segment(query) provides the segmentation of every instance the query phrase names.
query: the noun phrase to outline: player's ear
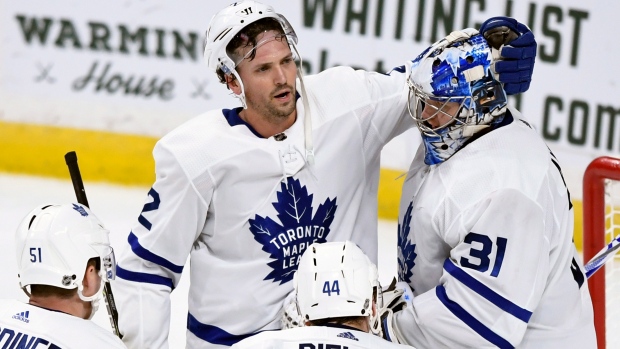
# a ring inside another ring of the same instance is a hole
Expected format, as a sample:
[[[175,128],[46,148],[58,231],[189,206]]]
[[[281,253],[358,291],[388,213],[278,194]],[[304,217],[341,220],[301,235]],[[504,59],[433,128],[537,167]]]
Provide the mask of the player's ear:
[[[241,93],[241,87],[236,77],[232,74],[227,74],[225,76],[227,87],[236,95],[240,95]]]
[[[100,284],[100,277],[96,268],[94,264],[88,263],[86,268],[84,277],[82,283],[84,287],[84,291],[82,292],[84,296],[89,297],[93,295],[98,291]]]

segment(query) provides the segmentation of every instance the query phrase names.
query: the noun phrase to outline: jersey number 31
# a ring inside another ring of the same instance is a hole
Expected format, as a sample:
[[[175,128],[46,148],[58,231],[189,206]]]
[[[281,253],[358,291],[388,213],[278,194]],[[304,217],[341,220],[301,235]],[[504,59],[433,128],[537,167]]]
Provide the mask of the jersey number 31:
[[[489,268],[491,260],[489,257],[493,249],[493,241],[487,236],[471,232],[465,237],[464,242],[470,244],[474,242],[481,244],[481,249],[471,248],[470,251],[470,256],[477,258],[480,262],[477,264],[473,263],[469,258],[461,257],[460,264],[464,267],[470,268],[482,272],[486,272]],[[506,249],[508,239],[498,236],[496,241],[497,249],[494,265],[490,276],[497,277],[500,271]]]

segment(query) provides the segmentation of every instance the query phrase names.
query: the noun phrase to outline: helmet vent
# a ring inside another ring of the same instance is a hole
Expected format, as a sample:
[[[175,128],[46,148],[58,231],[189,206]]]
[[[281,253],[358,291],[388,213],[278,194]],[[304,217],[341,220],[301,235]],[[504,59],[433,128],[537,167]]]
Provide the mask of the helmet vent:
[[[231,28],[227,28],[227,29],[223,31],[219,34],[218,34],[214,40],[215,41],[222,40],[224,36],[225,36],[233,29]]]
[[[28,228],[29,230],[34,220],[37,216],[35,215],[33,215],[29,223]]]

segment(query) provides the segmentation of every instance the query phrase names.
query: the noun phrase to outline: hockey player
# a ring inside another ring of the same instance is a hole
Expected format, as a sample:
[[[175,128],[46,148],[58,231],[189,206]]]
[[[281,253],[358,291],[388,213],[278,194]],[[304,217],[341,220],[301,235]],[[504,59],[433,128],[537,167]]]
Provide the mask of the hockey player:
[[[412,287],[414,297],[411,305],[393,315],[393,329],[391,337],[420,348],[596,348],[592,306],[582,264],[573,243],[573,209],[558,161],[539,135],[518,111],[507,105],[505,91],[492,72],[494,50],[477,31],[471,29],[453,33],[428,48],[412,65],[410,76],[410,110],[423,138],[403,186],[399,222],[399,277]]]
[[[119,327],[129,348],[168,348],[170,293],[178,283],[189,254],[191,262],[186,348],[224,348],[260,331],[280,328],[280,313],[287,295],[293,292],[292,279],[302,253],[314,242],[352,240],[375,262],[377,258],[377,193],[381,150],[384,144],[413,125],[406,111],[408,64],[387,74],[353,70],[349,67],[336,67],[306,78],[297,69],[297,38],[289,23],[270,6],[253,1],[242,1],[221,10],[211,20],[206,38],[205,57],[208,65],[239,100],[243,107],[210,111],[183,124],[162,138],[154,148],[156,180],[149,192],[144,208],[128,237],[128,248],[123,251],[114,288],[120,315]],[[518,74],[505,74],[516,91],[528,87],[532,64],[508,65]],[[527,47],[536,46],[533,40],[526,43]],[[509,47],[519,53],[525,48]]]
[[[87,207],[79,204],[67,204],[63,205],[46,205],[38,207],[29,213],[21,222],[16,233],[16,247],[20,286],[29,297],[27,304],[14,300],[0,300],[0,348],[41,348],[72,349],[93,348],[106,349],[126,347],[111,331],[107,331],[90,320],[97,309],[105,281],[114,277],[115,264],[113,251],[109,244],[108,232]]]
[[[279,331],[266,331],[244,340],[231,347],[235,349],[257,349],[288,348],[311,349],[325,348],[340,349],[412,348],[412,347],[388,342],[373,333],[379,334],[378,321],[377,297],[381,291],[378,280],[377,269],[360,248],[350,241],[339,242],[315,243],[306,250],[301,258],[293,281],[298,307],[306,322],[306,327],[302,327]]]

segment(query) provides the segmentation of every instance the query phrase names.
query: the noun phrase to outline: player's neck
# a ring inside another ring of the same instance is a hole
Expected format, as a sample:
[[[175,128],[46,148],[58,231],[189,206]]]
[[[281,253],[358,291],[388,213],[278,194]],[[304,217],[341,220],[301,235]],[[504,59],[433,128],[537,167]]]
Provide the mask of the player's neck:
[[[89,317],[91,309],[90,302],[83,302],[76,294],[75,297],[69,298],[63,298],[51,296],[41,297],[31,296],[29,300],[29,304],[42,308],[54,311],[62,312],[74,316],[85,319]]]
[[[256,111],[249,109],[245,109],[239,112],[239,117],[253,128],[257,133],[266,138],[268,138],[272,136],[283,132],[290,128],[295,123],[297,114],[296,109],[286,117],[267,117]]]
[[[343,323],[343,325],[355,328],[363,332],[364,332],[368,333],[370,330],[368,322],[365,317],[365,320],[367,321],[352,321]]]
[[[368,333],[370,332],[370,326],[367,317],[360,317],[359,319],[350,321],[340,322],[334,321],[336,322],[328,322],[324,324],[316,324],[311,321],[306,321],[305,324],[307,326],[319,326],[334,327],[346,329],[352,329],[357,330]]]

